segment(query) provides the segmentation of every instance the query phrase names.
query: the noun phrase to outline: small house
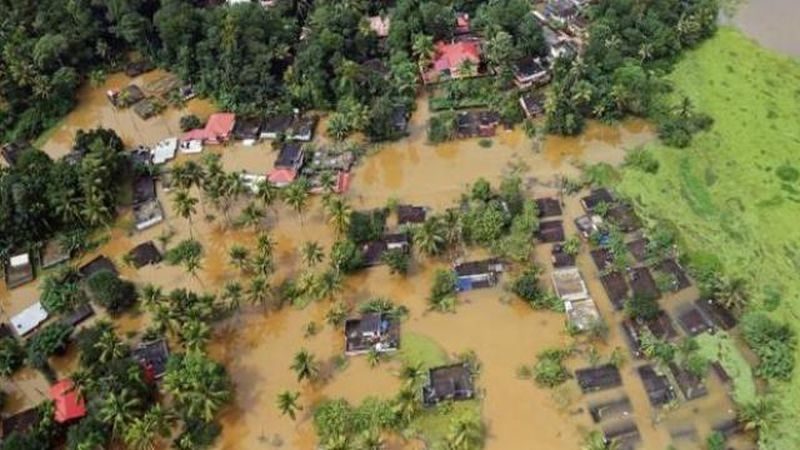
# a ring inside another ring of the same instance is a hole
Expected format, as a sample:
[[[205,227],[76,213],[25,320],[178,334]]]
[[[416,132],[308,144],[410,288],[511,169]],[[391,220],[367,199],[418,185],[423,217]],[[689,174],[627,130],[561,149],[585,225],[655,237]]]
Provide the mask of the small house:
[[[595,209],[601,204],[606,204],[610,206],[614,199],[611,193],[605,188],[601,188],[597,189],[593,189],[588,196],[581,198],[581,204],[587,213],[593,213]]]
[[[146,265],[152,265],[160,263],[163,258],[161,253],[152,241],[147,241],[136,246],[128,253],[128,257],[134,267],[138,269]]]
[[[48,319],[49,315],[40,302],[37,301],[23,310],[19,313],[10,319],[11,325],[18,336],[23,337],[27,335]]]
[[[571,0],[548,0],[544,9],[544,16],[550,24],[556,27],[565,27],[578,13],[578,6]]]
[[[6,286],[10,289],[16,288],[34,280],[35,277],[33,265],[29,253],[20,253],[9,258],[5,268],[5,278]]]
[[[583,393],[594,392],[618,387],[622,385],[622,379],[619,371],[615,365],[608,364],[581,369],[575,371],[575,377]]]
[[[653,366],[648,364],[638,368],[637,372],[643,384],[649,400],[652,406],[657,408],[665,405],[675,400],[676,396],[673,387],[669,381],[667,376],[658,372]]]
[[[134,112],[143,120],[147,120],[157,115],[164,110],[165,106],[163,102],[159,99],[154,97],[147,97],[133,105]]]
[[[133,214],[136,231],[142,231],[161,223],[164,219],[163,208],[158,200],[153,199],[138,204],[133,207]]]
[[[650,299],[656,299],[660,298],[661,294],[651,273],[647,267],[638,267],[634,268],[628,269],[628,280],[634,296]]]
[[[74,327],[87,320],[94,315],[94,311],[89,303],[83,303],[75,308],[61,319],[62,322],[72,327]]]
[[[294,182],[297,177],[297,172],[291,169],[282,168],[280,169],[273,169],[267,174],[267,178],[271,184],[277,187],[285,187]]]
[[[674,362],[668,363],[668,368],[672,375],[679,389],[687,401],[693,400],[704,396],[708,394],[708,390],[702,379],[686,369],[685,367],[679,365]]]
[[[425,83],[435,83],[441,81],[474,75],[478,68],[481,62],[481,53],[480,42],[468,40],[450,43],[446,43],[441,41],[436,43],[432,63],[422,76]],[[464,72],[463,69],[468,65],[472,66],[474,71]]]
[[[569,325],[579,331],[585,331],[590,329],[601,320],[599,311],[594,301],[590,298],[579,300],[573,300],[564,302],[565,311]]]
[[[383,255],[388,251],[397,250],[405,252],[409,251],[411,242],[407,233],[395,233],[393,234],[386,234],[379,240],[368,242],[362,245],[362,261],[365,266],[369,267],[381,264]]]
[[[209,118],[204,128],[200,128],[188,131],[181,138],[182,141],[198,141],[202,143],[214,145],[226,142],[230,139],[236,122],[236,116],[232,113],[214,113]]]
[[[560,298],[565,301],[575,301],[589,298],[588,291],[585,283],[579,270],[574,267],[569,268],[562,268],[554,270],[551,275],[552,280],[556,294]]]
[[[390,27],[391,21],[390,17],[372,16],[368,18],[369,26],[370,30],[374,32],[379,38],[386,38],[389,34]]]
[[[140,60],[128,62],[125,66],[124,71],[127,77],[133,78],[145,73],[152,71],[154,69],[154,65],[148,60],[144,59],[140,59]]]
[[[643,355],[642,350],[641,336],[644,331],[644,326],[639,322],[628,318],[623,320],[621,324],[621,328],[627,344],[634,358],[642,358]]]
[[[493,137],[496,133],[496,129],[500,122],[500,115],[496,112],[488,110],[478,112],[478,118],[477,122],[478,128],[478,135],[481,137]]]
[[[562,220],[551,220],[549,221],[540,222],[538,231],[536,233],[537,238],[542,242],[549,243],[561,242],[565,240],[565,234]]]
[[[131,84],[120,90],[109,90],[106,92],[106,96],[113,106],[120,108],[127,108],[139,102],[145,98],[144,92],[136,85]]]
[[[648,257],[648,240],[645,238],[640,238],[627,243],[626,246],[628,250],[637,262],[641,263],[646,261]]]
[[[536,205],[537,205],[538,215],[541,218],[545,218],[558,216],[562,216],[562,208],[561,203],[558,198],[550,197],[543,198],[539,198],[535,199]]]
[[[87,278],[96,273],[102,271],[109,271],[118,275],[118,271],[114,263],[110,259],[103,255],[99,255],[79,268],[79,272],[82,277]]]
[[[274,167],[277,169],[285,169],[292,170],[296,172],[300,170],[303,164],[305,152],[304,152],[302,144],[295,142],[287,142],[282,144],[277,157],[274,163]]]
[[[315,130],[318,120],[316,116],[309,116],[307,117],[296,117],[292,122],[286,135],[287,139],[303,142],[310,142],[313,138]]]
[[[166,342],[163,338],[152,341],[140,343],[133,348],[131,354],[133,359],[140,363],[144,370],[146,375],[149,380],[157,380],[163,377],[166,371],[167,363],[169,356],[169,350]]]
[[[457,278],[457,291],[466,291],[474,289],[491,287],[497,284],[498,277],[504,270],[504,265],[499,259],[495,258],[489,259],[462,263],[454,265],[454,271]]]
[[[589,411],[592,418],[595,423],[603,422],[607,420],[616,420],[629,417],[633,414],[633,408],[628,396],[622,396],[624,397],[592,404],[589,405]]]
[[[641,435],[634,421],[630,420],[627,420],[620,423],[615,423],[603,428],[603,436],[606,443],[616,443],[619,449],[624,450],[632,450],[638,448],[641,441]]]
[[[691,306],[678,313],[678,322],[682,329],[690,336],[696,336],[713,329],[713,324],[697,307]]]
[[[423,403],[427,406],[433,406],[444,401],[455,401],[472,399],[475,394],[475,389],[472,372],[468,364],[464,363],[453,364],[429,369],[427,384],[422,389],[422,393]]]
[[[259,186],[262,182],[267,180],[267,176],[245,172],[240,172],[239,176],[246,188],[253,194],[257,194],[259,190]]]
[[[85,401],[77,387],[71,379],[63,379],[50,387],[49,396],[54,405],[54,418],[57,423],[63,424],[73,422],[85,416],[87,412]]]
[[[587,239],[593,234],[599,231],[603,222],[602,216],[594,215],[584,215],[575,219],[575,224],[580,234],[583,238]]]
[[[673,325],[672,320],[668,314],[664,310],[659,310],[657,314],[654,318],[644,321],[644,324],[653,335],[660,340],[671,341],[677,338],[679,335],[677,331]]]
[[[545,98],[542,94],[535,92],[526,92],[521,95],[519,101],[522,108],[527,118],[532,118],[543,115],[545,112]]]
[[[554,244],[551,250],[551,262],[555,268],[571,267],[575,266],[576,260],[575,256],[566,252],[562,244]]]
[[[175,138],[167,138],[157,143],[152,149],[152,159],[153,163],[158,165],[163,164],[174,158],[178,147],[178,140]]]
[[[537,57],[530,57],[530,56],[519,60],[513,64],[512,69],[514,76],[514,81],[518,88],[527,88],[536,85],[541,85],[547,83],[550,79],[550,73],[546,62]]]
[[[155,200],[157,196],[154,177],[146,174],[140,174],[135,177],[133,183],[133,204],[135,205],[150,201]]]
[[[398,225],[409,224],[417,224],[424,223],[426,219],[427,209],[421,206],[417,206],[406,204],[396,206],[396,210]]]
[[[71,256],[70,252],[56,239],[48,240],[43,247],[40,254],[40,260],[42,269],[47,269],[68,261]]]
[[[290,115],[276,115],[264,119],[261,126],[260,135],[261,139],[276,139],[281,135],[285,135],[293,121],[293,117]]]
[[[352,151],[334,152],[323,150],[315,150],[317,151],[306,152],[304,167],[304,172],[336,171],[347,172],[351,169],[355,161],[355,157]]]
[[[624,276],[620,272],[612,271],[600,276],[601,283],[607,295],[615,310],[623,310],[625,300],[629,297],[629,289]]]
[[[474,137],[478,134],[477,115],[471,112],[459,112],[456,116],[455,123],[456,133],[457,137],[462,139]]]
[[[399,348],[399,323],[391,315],[384,313],[367,313],[358,318],[345,320],[345,353],[350,356],[375,351],[380,353],[394,351]]]
[[[244,145],[251,146],[255,144],[260,137],[261,121],[260,119],[250,118],[238,118],[235,123],[233,130],[234,139],[242,141]]]
[[[728,330],[736,326],[737,321],[732,313],[713,299],[699,299],[695,301],[695,305],[718,327],[724,330]]]

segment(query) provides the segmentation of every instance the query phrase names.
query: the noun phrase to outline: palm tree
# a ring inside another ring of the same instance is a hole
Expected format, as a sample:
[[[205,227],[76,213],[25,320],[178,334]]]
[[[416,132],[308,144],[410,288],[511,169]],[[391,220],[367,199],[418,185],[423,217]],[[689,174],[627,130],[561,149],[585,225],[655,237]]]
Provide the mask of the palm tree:
[[[348,230],[352,213],[352,209],[343,198],[337,197],[329,201],[326,205],[327,212],[329,216],[328,222],[332,224],[338,236],[340,236]]]
[[[135,411],[140,405],[140,400],[132,396],[127,388],[123,388],[119,391],[110,391],[102,401],[99,413],[101,420],[105,423],[111,425],[113,435],[120,436],[132,419]]]
[[[262,220],[265,216],[265,212],[260,208],[253,202],[251,202],[243,209],[239,218],[239,223],[243,226],[249,226],[253,227],[253,231],[257,230]]]
[[[202,284],[202,282],[197,275],[197,271],[201,269],[201,262],[200,255],[195,254],[191,254],[183,258],[182,262],[187,272],[199,282]]]
[[[294,357],[293,362],[290,368],[296,373],[298,382],[304,380],[302,379],[315,380],[319,373],[319,368],[314,355],[305,349],[301,349]]]
[[[483,425],[478,418],[472,417],[460,417],[455,419],[451,425],[450,431],[446,439],[447,448],[451,450],[469,450],[482,448],[485,432]]]
[[[264,252],[259,252],[252,260],[250,266],[252,271],[259,276],[266,277],[273,273],[274,269],[274,261],[272,253]]]
[[[111,327],[103,330],[98,339],[93,346],[95,349],[99,350],[98,361],[103,364],[116,359],[122,358],[126,352],[126,348],[122,342],[117,336]]]
[[[350,122],[344,114],[340,113],[333,113],[328,120],[326,130],[327,135],[337,141],[343,141],[350,133],[352,131]]]
[[[142,293],[141,297],[144,304],[147,309],[151,309],[160,302],[163,298],[163,293],[161,287],[148,283],[142,289]]]
[[[302,258],[305,264],[309,268],[313,268],[317,264],[321,262],[324,258],[324,253],[322,248],[318,242],[314,241],[311,241],[304,243],[301,252],[302,252]]]
[[[444,234],[445,240],[448,246],[455,247],[462,243],[464,226],[463,228],[463,221],[461,215],[457,209],[453,208],[448,208],[442,216],[442,222],[445,233]]]
[[[178,214],[189,222],[190,230],[190,237],[193,237],[193,228],[192,215],[196,214],[196,206],[198,202],[197,198],[191,197],[188,191],[184,189],[178,189],[175,193],[173,200],[176,211]]]
[[[407,424],[415,417],[419,410],[420,400],[416,389],[412,389],[405,387],[397,395],[394,400],[392,409],[396,417],[403,423]]]
[[[365,430],[358,436],[356,448],[360,450],[380,450],[384,447],[384,443],[379,430],[375,427]]]
[[[320,275],[317,287],[317,296],[321,299],[331,299],[343,289],[343,277],[340,272],[333,270],[327,270]]]
[[[258,275],[252,278],[250,285],[247,292],[248,301],[255,305],[259,305],[263,307],[267,306],[270,299],[270,285],[265,276]]]
[[[415,364],[413,365],[405,365],[401,368],[400,377],[407,389],[417,389],[425,379],[425,372],[421,364]]]
[[[225,284],[223,291],[222,298],[228,301],[228,311],[238,310],[240,306],[243,296],[243,290],[242,285],[236,281],[232,281]]]
[[[279,199],[280,192],[277,187],[268,181],[269,180],[264,179],[257,183],[256,196],[262,203],[265,208],[272,208],[274,212],[274,206],[275,202]]]
[[[259,253],[264,254],[272,255],[275,247],[275,242],[269,234],[265,232],[263,232],[258,235],[256,247]]]
[[[735,312],[740,312],[748,305],[747,289],[748,289],[746,281],[740,278],[729,278],[718,274],[713,281],[713,295],[716,301],[725,308]]]
[[[241,245],[235,244],[229,249],[229,257],[231,264],[239,270],[243,272],[248,268],[249,262],[249,252],[246,247]]]
[[[437,217],[429,217],[420,227],[416,229],[413,235],[414,244],[429,256],[433,256],[440,253],[445,243],[445,231],[441,220]]]
[[[180,331],[181,339],[187,350],[200,350],[204,348],[210,337],[211,330],[207,324],[197,319],[191,319],[183,324]]]
[[[761,433],[765,433],[772,429],[782,418],[779,409],[779,404],[775,397],[767,396],[760,396],[755,400],[742,406],[739,411],[739,419],[744,425],[746,430],[755,430]]]
[[[296,420],[296,412],[303,409],[298,405],[297,401],[300,395],[299,392],[291,392],[287,390],[278,395],[277,403],[282,415],[289,416],[292,420]]]
[[[163,409],[160,404],[156,404],[140,418],[135,418],[131,424],[127,429],[124,436],[124,441],[128,448],[136,450],[156,450],[159,438],[168,438],[171,430],[171,418]]]
[[[418,63],[420,67],[424,67],[428,65],[432,59],[435,53],[433,41],[432,37],[420,33],[413,36],[412,51],[417,58]]]
[[[303,212],[308,204],[309,197],[308,184],[306,180],[301,178],[290,184],[284,191],[284,198],[287,204],[293,208],[298,214],[300,218],[301,226],[303,223]]]

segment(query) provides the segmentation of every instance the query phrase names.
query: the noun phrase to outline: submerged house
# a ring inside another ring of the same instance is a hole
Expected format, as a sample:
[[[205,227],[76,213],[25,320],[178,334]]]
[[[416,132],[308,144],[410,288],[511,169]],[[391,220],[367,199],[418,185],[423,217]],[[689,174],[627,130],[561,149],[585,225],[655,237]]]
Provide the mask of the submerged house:
[[[551,261],[554,267],[557,268],[570,267],[575,266],[576,260],[575,256],[566,252],[562,244],[554,244],[551,250]]]
[[[405,233],[394,233],[392,234],[385,234],[381,239],[368,242],[362,245],[362,264],[368,267],[375,266],[381,264],[383,255],[388,251],[397,250],[405,252],[409,252],[411,243],[409,235]]]
[[[591,297],[586,299],[566,301],[564,303],[565,310],[569,324],[575,329],[579,331],[585,331],[590,329],[601,320],[599,311],[595,303]]]
[[[531,56],[521,59],[514,63],[512,68],[514,76],[514,81],[517,87],[522,88],[527,88],[536,85],[546,84],[550,79],[550,73],[546,62],[539,58]]]
[[[497,258],[462,263],[454,265],[454,271],[457,278],[457,291],[468,291],[474,289],[491,287],[497,284],[498,277],[504,270],[504,264]]]
[[[5,268],[5,280],[7,288],[12,289],[27,283],[33,281],[35,277],[33,265],[29,253],[22,253],[10,257]]]
[[[534,92],[526,92],[520,96],[519,102],[527,118],[532,118],[543,115],[545,112],[545,98],[542,94]]]
[[[79,268],[79,272],[82,277],[87,278],[96,273],[102,271],[109,271],[118,275],[118,271],[114,263],[110,259],[103,255],[99,255]]]
[[[535,199],[536,205],[537,205],[538,215],[540,218],[544,218],[558,216],[562,216],[562,208],[561,203],[558,198],[552,197],[544,197]]]
[[[629,398],[626,396],[617,399],[590,404],[589,409],[590,414],[594,422],[597,423],[609,420],[614,420],[626,417],[631,416],[633,412],[633,408]]]
[[[544,16],[548,23],[556,27],[564,27],[573,19],[577,16],[579,12],[578,7],[573,0],[548,0],[544,9]]]
[[[554,270],[551,275],[552,280],[556,294],[560,298],[565,301],[575,301],[589,298],[588,290],[579,269],[572,267],[567,268],[562,268]]]
[[[152,241],[147,241],[136,246],[129,252],[127,257],[129,258],[133,266],[138,269],[146,265],[151,265],[160,263],[163,257],[161,253]]]
[[[422,74],[423,81],[427,84],[432,83],[475,75],[481,62],[481,53],[480,42],[473,40],[467,40],[450,43],[437,42],[435,46],[434,56],[431,64]],[[463,70],[467,67],[471,67],[469,71]]]
[[[616,366],[610,364],[600,365],[600,366],[581,369],[575,371],[575,377],[583,393],[593,392],[618,387],[622,385],[622,379],[619,371]]]
[[[49,396],[54,405],[54,418],[57,423],[63,424],[75,421],[83,417],[87,414],[87,410],[85,402],[77,387],[71,379],[63,379],[50,387]]]
[[[166,342],[163,338],[152,341],[140,343],[132,349],[131,355],[144,369],[146,376],[149,380],[158,380],[165,374],[169,355],[169,350]]]
[[[666,375],[658,373],[654,367],[650,364],[637,368],[637,372],[643,384],[649,400],[653,407],[661,407],[671,402],[676,398],[674,390]]]
[[[303,117],[296,113],[295,115],[277,115],[266,118],[261,125],[260,135],[261,139],[277,139],[280,135],[289,140],[308,142],[312,140],[317,121],[315,116]]]
[[[565,234],[562,220],[551,220],[549,221],[540,222],[539,227],[536,233],[536,237],[541,241],[545,243],[553,243],[565,241]]]
[[[399,324],[396,319],[389,314],[383,313],[367,313],[358,318],[345,320],[345,354],[350,355],[356,355],[375,351],[380,353],[394,351],[399,348]]]
[[[614,200],[613,195],[606,188],[601,188],[597,189],[593,189],[588,196],[581,198],[580,202],[587,213],[594,213],[594,211],[599,205],[604,204],[610,205]]]
[[[212,145],[225,143],[231,138],[236,120],[235,114],[231,113],[214,113],[208,119],[204,128],[200,128],[188,131],[181,138],[182,141],[197,141],[203,143]]]
[[[145,98],[145,95],[141,88],[136,85],[130,85],[120,90],[108,90],[106,93],[107,98],[114,107],[121,108],[127,108],[141,101]]]
[[[274,163],[274,169],[283,169],[292,170],[296,172],[300,170],[304,162],[305,153],[301,144],[296,142],[287,142],[281,145],[278,155]]]
[[[690,336],[696,336],[705,332],[713,329],[714,325],[705,315],[701,310],[693,306],[689,306],[682,311],[678,313],[678,322],[685,332]]]
[[[233,130],[233,135],[234,139],[242,141],[244,145],[249,146],[254,145],[260,137],[260,131],[262,123],[260,119],[250,118],[240,118],[236,120]]]
[[[464,363],[455,364],[431,368],[428,374],[428,382],[422,389],[422,393],[423,403],[427,406],[433,406],[443,401],[466,400],[473,398],[475,394],[475,390],[472,372],[468,364]]]
[[[62,317],[61,321],[66,324],[70,326],[74,327],[88,319],[94,315],[95,313],[93,309],[89,303],[84,303],[74,308],[70,313]]]
[[[600,276],[601,283],[611,303],[616,310],[623,310],[625,300],[629,297],[629,289],[624,276],[619,272],[613,271]]]
[[[18,336],[23,337],[27,335],[48,319],[49,315],[40,302],[37,301],[16,315],[10,318],[11,325]]]
[[[69,260],[71,256],[70,252],[57,240],[51,239],[45,243],[40,253],[40,262],[42,269],[47,269],[63,263]]]
[[[163,164],[174,158],[178,147],[178,140],[175,138],[167,138],[157,143],[152,149],[152,163],[158,165]]]
[[[140,203],[133,206],[133,213],[135,225],[137,231],[142,231],[151,227],[163,221],[164,217],[163,209],[159,201],[155,199],[151,199]]]
[[[425,222],[427,211],[426,207],[405,204],[397,206],[396,210],[398,225],[409,224],[419,224]]]

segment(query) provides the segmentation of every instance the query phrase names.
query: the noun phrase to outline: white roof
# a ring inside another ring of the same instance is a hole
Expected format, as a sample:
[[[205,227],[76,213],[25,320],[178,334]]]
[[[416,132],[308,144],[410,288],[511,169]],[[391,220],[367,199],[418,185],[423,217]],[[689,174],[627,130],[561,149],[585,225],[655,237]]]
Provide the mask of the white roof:
[[[15,268],[28,266],[30,263],[29,256],[28,252],[20,255],[12,256],[9,261],[11,266]]]
[[[178,142],[177,138],[168,138],[157,143],[152,150],[154,164],[162,164],[174,158],[177,148]]]
[[[565,309],[570,323],[578,329],[582,331],[590,328],[594,322],[600,320],[600,314],[595,302],[590,298],[582,300],[570,301],[565,302]]]
[[[553,271],[552,276],[553,285],[557,295],[564,301],[571,301],[580,300],[588,298],[588,290],[580,272],[576,267],[558,269]]]
[[[11,323],[15,330],[19,336],[24,336],[31,332],[48,318],[48,314],[39,301],[37,302],[11,318]]]
[[[199,140],[191,140],[187,141],[181,141],[180,146],[180,152],[184,154],[194,154],[202,152],[203,150],[202,142]]]
[[[264,175],[259,175],[244,172],[240,174],[240,177],[248,189],[249,189],[254,193],[258,193],[258,184],[262,181],[266,180],[268,178]]]

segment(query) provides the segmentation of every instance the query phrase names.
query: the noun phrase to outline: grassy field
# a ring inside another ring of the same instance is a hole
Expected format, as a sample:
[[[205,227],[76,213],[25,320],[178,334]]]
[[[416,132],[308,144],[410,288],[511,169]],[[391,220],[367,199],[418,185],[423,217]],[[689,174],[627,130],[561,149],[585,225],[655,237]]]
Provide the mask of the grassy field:
[[[684,58],[671,76],[676,88],[676,99],[687,95],[699,110],[709,113],[716,121],[712,129],[696,137],[690,148],[678,150],[656,145],[649,147],[661,163],[658,174],[651,175],[632,169],[624,171],[618,190],[633,199],[645,216],[669,220],[680,232],[683,247],[694,257],[717,259],[727,273],[747,280],[755,307],[768,309],[776,319],[792,323],[800,336],[800,174],[800,62],[764,50],[737,31],[725,28],[718,35]],[[800,448],[800,427],[796,426],[800,401],[800,369],[799,365],[790,383],[772,385],[784,407],[782,422],[762,438],[762,448],[777,449]]]

